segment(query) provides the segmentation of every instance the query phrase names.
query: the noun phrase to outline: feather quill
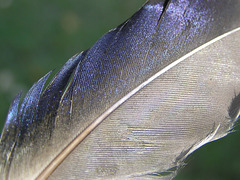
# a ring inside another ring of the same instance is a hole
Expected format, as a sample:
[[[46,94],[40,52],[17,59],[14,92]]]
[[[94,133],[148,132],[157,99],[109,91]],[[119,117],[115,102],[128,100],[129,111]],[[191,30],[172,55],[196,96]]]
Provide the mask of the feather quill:
[[[0,179],[150,179],[172,179],[185,158],[196,149],[207,143],[227,135],[239,117],[240,103],[240,75],[239,71],[240,65],[239,53],[240,39],[240,0],[223,1],[205,0],[200,1],[172,0],[148,0],[139,11],[118,27],[110,31],[98,40],[91,48],[72,57],[55,76],[49,85],[43,90],[45,84],[51,72],[35,83],[26,95],[19,106],[20,94],[12,102],[1,137],[0,146],[1,155],[0,168]]]

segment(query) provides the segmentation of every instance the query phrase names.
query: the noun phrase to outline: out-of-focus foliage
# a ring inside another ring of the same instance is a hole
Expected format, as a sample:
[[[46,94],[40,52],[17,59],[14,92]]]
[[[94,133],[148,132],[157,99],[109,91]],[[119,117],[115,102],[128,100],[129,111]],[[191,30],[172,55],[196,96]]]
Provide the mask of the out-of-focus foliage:
[[[0,0],[0,128],[2,128],[10,103],[14,96],[21,90],[25,93],[31,86],[35,82],[46,73],[54,68],[59,69],[64,63],[68,59],[73,55],[92,46],[94,42],[109,30],[117,26],[133,14],[146,0],[54,0],[48,1],[44,0],[40,1],[20,0]],[[212,180],[239,179],[240,175],[240,157],[237,155],[240,150],[240,132],[238,126],[236,132],[221,140],[210,144],[201,148],[190,157],[187,162],[187,166],[179,175],[176,180],[199,180],[206,179]]]
[[[145,0],[116,0],[112,1],[108,0],[54,0],[50,1],[10,0],[0,0],[0,107],[1,111],[0,114],[1,130],[11,101],[21,89],[24,93],[35,82],[49,71],[55,68],[58,69],[73,55],[92,46],[96,40],[109,30],[115,27],[124,21],[140,8]]]

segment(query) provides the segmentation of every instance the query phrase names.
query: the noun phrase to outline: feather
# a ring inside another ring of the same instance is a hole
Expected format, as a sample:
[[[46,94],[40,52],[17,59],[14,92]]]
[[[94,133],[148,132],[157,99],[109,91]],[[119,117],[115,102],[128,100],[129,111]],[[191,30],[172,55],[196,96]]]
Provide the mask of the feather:
[[[151,179],[170,179],[174,177],[188,155],[206,143],[216,140],[225,136],[231,131],[240,114],[240,61],[239,57],[240,39],[240,0],[223,1],[207,0],[198,1],[174,0],[148,0],[139,11],[126,21],[100,38],[91,48],[72,57],[55,76],[48,86],[43,90],[46,82],[51,72],[46,75],[33,85],[20,104],[20,93],[12,102],[1,137],[0,144],[1,157],[0,166],[0,179]]]

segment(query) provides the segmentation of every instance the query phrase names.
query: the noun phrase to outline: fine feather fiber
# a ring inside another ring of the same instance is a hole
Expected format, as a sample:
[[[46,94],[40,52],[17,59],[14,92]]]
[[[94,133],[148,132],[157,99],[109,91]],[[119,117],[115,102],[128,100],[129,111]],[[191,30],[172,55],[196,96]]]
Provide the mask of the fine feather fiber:
[[[0,141],[0,179],[153,179],[172,179],[183,165],[186,157],[204,144],[226,136],[232,129],[240,114],[240,56],[239,52],[240,44],[240,0],[219,1],[211,0],[194,1],[178,0],[148,0],[134,15],[116,28],[111,30],[103,36],[89,49],[73,56],[60,70],[47,86],[46,82],[52,73],[48,73],[35,83],[23,98],[18,94],[10,107]]]

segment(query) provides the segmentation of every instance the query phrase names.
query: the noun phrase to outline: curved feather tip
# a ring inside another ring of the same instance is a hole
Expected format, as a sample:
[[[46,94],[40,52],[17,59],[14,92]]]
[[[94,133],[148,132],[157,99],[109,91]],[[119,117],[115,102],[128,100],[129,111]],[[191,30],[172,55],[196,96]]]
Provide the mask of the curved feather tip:
[[[170,179],[174,177],[188,155],[203,145],[207,143],[225,136],[232,129],[240,114],[240,61],[239,57],[240,39],[240,0],[223,1],[205,0],[148,0],[139,11],[121,25],[105,34],[91,48],[72,57],[55,76],[48,86],[44,89],[45,84],[51,72],[46,75],[33,85],[20,103],[20,93],[12,102],[0,140],[0,179],[153,179]]]

